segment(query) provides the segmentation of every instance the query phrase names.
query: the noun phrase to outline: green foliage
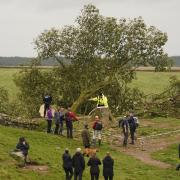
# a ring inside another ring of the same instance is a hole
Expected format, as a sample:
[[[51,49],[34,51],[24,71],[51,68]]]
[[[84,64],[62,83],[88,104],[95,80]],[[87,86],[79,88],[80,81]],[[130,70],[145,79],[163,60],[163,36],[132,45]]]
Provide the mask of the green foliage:
[[[65,101],[71,103],[73,110],[77,110],[88,98],[95,95],[95,93],[103,89],[105,92],[107,88],[112,88],[114,85],[118,90],[120,80],[122,84],[130,82],[134,77],[134,73],[132,69],[142,65],[151,65],[157,67],[162,67],[167,66],[167,56],[163,51],[163,47],[167,40],[167,35],[154,27],[147,27],[142,18],[141,17],[130,20],[123,19],[117,20],[116,18],[108,17],[104,17],[100,14],[98,9],[93,5],[86,5],[76,20],[76,24],[71,26],[66,26],[59,30],[54,28],[43,32],[35,41],[35,47],[38,53],[38,57],[42,60],[52,57],[58,61],[61,68],[56,69],[57,76],[57,81],[65,87],[66,91],[59,93]],[[67,61],[71,61],[70,65],[66,66],[60,57],[64,57]],[[112,94],[107,94],[108,96],[112,96]],[[125,91],[125,89],[121,89],[121,91]]]
[[[22,109],[28,117],[34,117],[38,115],[40,105],[43,103],[43,97],[46,92],[50,93],[48,94],[53,94],[54,87],[53,89],[53,79],[51,75],[51,71],[42,71],[37,68],[33,67],[30,69],[23,69],[20,73],[16,75],[14,79],[15,83],[19,88],[20,92],[18,96],[19,96],[20,103],[22,107]]]
[[[144,108],[144,112],[151,114],[153,116],[166,116],[164,117],[170,116],[175,117],[179,117],[180,107],[180,80],[175,76],[174,76],[170,78],[170,84],[162,93],[158,94],[151,95],[150,97],[147,97],[147,102],[143,103]]]
[[[8,106],[9,102],[8,91],[2,87],[0,87],[0,93],[1,91],[0,96],[0,112],[2,113],[6,113],[6,111],[7,111],[9,107]]]

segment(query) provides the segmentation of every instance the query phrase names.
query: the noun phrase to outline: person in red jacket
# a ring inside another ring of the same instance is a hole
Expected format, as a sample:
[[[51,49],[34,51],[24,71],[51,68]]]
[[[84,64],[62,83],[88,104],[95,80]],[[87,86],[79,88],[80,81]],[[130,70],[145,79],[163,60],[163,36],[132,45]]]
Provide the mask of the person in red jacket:
[[[72,112],[70,107],[68,107],[68,111],[65,115],[66,124],[67,132],[67,138],[73,138],[73,121],[78,120],[80,119],[74,114],[76,113]]]

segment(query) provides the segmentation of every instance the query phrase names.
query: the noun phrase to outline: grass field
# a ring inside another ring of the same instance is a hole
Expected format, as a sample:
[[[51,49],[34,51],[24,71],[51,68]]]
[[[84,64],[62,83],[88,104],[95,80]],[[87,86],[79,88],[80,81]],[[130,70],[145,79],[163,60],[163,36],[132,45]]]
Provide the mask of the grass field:
[[[67,146],[70,150],[72,155],[75,151],[76,147],[82,147],[80,142],[75,140],[68,140],[64,137],[60,137],[52,135],[47,135],[46,133],[29,131],[18,129],[11,128],[0,126],[0,179],[4,180],[8,179],[17,180],[35,180],[52,179],[50,180],[59,179],[64,179],[64,173],[62,168],[62,164],[61,157],[64,150]],[[110,152],[115,161],[115,165],[114,170],[115,171],[114,180],[153,180],[178,180],[179,172],[174,171],[176,170],[170,168],[166,170],[148,165],[147,165],[136,159],[132,157],[111,149],[108,145],[102,145],[100,152],[96,155],[102,159],[107,151],[111,151]],[[23,136],[22,135],[26,137],[30,145],[30,156],[32,160],[35,160],[39,163],[48,165],[49,171],[45,173],[28,170],[22,169],[17,166],[17,162],[8,154],[15,146],[18,140],[19,136]],[[88,180],[90,179],[89,172],[89,168],[86,166],[85,172],[83,174],[83,179]],[[102,165],[100,168],[100,180],[102,180]],[[86,164],[88,159],[86,158]]]
[[[178,145],[180,144],[174,144],[172,145],[167,148],[156,152],[152,154],[152,157],[155,159],[171,164],[174,166],[176,166],[178,162],[180,163],[177,153],[178,151]]]
[[[131,85],[133,87],[137,87],[141,90],[146,94],[160,93],[161,92],[166,88],[169,83],[169,79],[170,77],[176,75],[180,80],[180,72],[138,72],[135,80],[134,79]],[[13,99],[18,91],[18,89],[15,85],[13,81],[13,79],[14,75],[20,71],[20,69],[12,68],[0,68],[0,86],[4,87],[8,90],[10,98],[11,99]]]

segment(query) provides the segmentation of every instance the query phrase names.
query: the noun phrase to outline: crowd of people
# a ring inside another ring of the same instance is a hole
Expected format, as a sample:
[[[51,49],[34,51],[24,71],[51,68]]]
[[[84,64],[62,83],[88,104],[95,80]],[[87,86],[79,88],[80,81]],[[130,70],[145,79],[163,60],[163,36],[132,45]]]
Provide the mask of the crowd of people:
[[[83,153],[81,152],[81,148],[77,148],[76,151],[76,153],[71,157],[70,153],[68,148],[66,148],[64,153],[62,156],[63,168],[65,172],[66,178],[66,180],[71,180],[74,175],[74,180],[82,180],[83,171],[85,170],[85,165],[86,167],[85,160]],[[114,161],[109,152],[108,151],[106,155],[103,159],[101,163],[101,161],[96,155],[96,153],[93,153],[91,157],[88,159],[87,166],[91,167],[90,168],[90,170],[91,180],[98,180],[100,172],[99,165],[103,164],[103,175],[105,180],[113,180],[114,173],[113,169],[114,165]],[[22,154],[24,157],[24,161],[25,165],[26,165],[28,157],[29,145],[24,137],[20,137],[19,140],[19,141],[16,146],[16,150],[19,150]]]
[[[71,156],[68,149],[65,149],[65,151],[62,157],[63,161],[63,166],[66,176],[66,180],[71,180],[74,174],[74,180],[81,180],[82,178],[83,172],[85,168],[85,161],[84,157],[81,152],[81,148],[77,148],[75,153],[72,158]],[[108,151],[106,155],[103,159],[101,163],[101,161],[96,155],[96,153],[93,154],[89,159],[87,163],[87,166],[90,166],[90,170],[91,180],[98,180],[99,178],[100,171],[99,167],[102,163],[103,165],[103,175],[105,180],[113,180],[114,171],[113,173],[113,171],[114,161],[109,152]]]

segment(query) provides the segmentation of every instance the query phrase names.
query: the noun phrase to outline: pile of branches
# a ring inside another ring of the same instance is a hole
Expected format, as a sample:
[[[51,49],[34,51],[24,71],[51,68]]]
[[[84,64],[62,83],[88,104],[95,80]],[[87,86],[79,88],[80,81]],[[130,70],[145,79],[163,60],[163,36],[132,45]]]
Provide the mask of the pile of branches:
[[[180,80],[177,79],[176,76],[174,76],[170,78],[170,84],[168,88],[165,91],[160,94],[152,95],[151,96],[146,98],[147,100],[145,101],[143,106],[144,106],[143,110],[145,114],[147,114],[151,116],[156,116],[169,117],[169,116],[173,117],[180,118]]]

